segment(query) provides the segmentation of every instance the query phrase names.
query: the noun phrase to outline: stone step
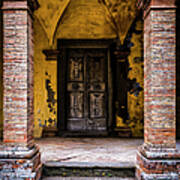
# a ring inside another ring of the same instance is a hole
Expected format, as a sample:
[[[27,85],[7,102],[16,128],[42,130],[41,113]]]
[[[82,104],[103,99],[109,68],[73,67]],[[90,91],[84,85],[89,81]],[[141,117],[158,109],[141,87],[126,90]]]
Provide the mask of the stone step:
[[[46,177],[41,180],[135,180],[135,178],[127,178],[113,177],[109,178],[105,177],[61,177],[55,176],[57,177]]]
[[[134,164],[130,162],[112,163],[100,163],[96,162],[92,163],[88,162],[47,162],[44,164],[43,171],[43,179],[46,180],[54,180],[58,179],[71,180],[71,179],[76,180],[102,180],[113,180],[120,179],[125,180],[125,179],[129,180],[133,180],[135,176],[135,166]]]

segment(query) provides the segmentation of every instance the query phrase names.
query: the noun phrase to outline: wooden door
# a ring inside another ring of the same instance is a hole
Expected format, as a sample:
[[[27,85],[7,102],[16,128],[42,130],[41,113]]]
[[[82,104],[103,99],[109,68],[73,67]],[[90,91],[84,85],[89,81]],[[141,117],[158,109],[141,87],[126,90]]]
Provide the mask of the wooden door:
[[[106,49],[68,49],[67,64],[68,69],[67,89],[67,130],[72,131],[84,132],[91,131],[106,131],[107,129],[107,95],[107,51]]]

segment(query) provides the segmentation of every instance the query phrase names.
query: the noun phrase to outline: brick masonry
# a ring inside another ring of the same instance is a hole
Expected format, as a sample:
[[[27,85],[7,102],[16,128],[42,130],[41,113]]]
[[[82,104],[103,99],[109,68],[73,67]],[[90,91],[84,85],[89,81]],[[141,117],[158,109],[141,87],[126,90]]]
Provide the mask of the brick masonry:
[[[160,147],[175,147],[175,88],[176,90],[175,81],[176,76],[175,71],[175,54],[175,10],[152,10],[147,18],[147,22],[145,22],[145,66],[144,70],[145,76],[144,80],[145,86],[144,98],[145,108],[145,143],[153,146]]]
[[[179,4],[177,8],[177,13],[176,18],[177,16],[176,22],[177,26],[176,27],[176,34],[177,32],[176,38],[176,42],[177,46],[176,49],[176,53],[177,61],[176,59],[177,79],[176,83],[177,85],[177,91],[176,89],[177,95],[177,104],[176,108],[177,116],[177,126],[176,124],[177,130],[177,137],[180,138],[180,22],[179,24],[180,20],[180,1]]]
[[[136,173],[137,179],[179,179],[180,167],[180,155],[176,147],[176,96],[176,20],[176,9],[174,1],[168,1],[168,2],[161,0],[153,0],[146,4],[140,4],[144,6],[144,28],[144,145],[140,147],[137,157],[137,169]]]
[[[36,2],[32,0],[30,1],[23,0],[9,1],[5,0],[2,7],[3,15],[3,77],[4,93],[3,109],[4,119],[3,140],[3,144],[0,145],[0,179],[39,179],[41,174],[41,168],[39,148],[34,144],[33,137],[33,42],[32,11]]]
[[[10,10],[8,11],[4,11],[3,17],[4,25],[4,66],[3,64],[4,74],[3,80],[4,88],[4,132],[4,142],[11,143],[28,143],[28,135],[31,130],[27,131],[29,125],[31,125],[32,117],[27,115],[31,111],[29,105],[31,99],[30,95],[28,98],[28,89],[30,85],[29,81],[30,64],[31,58],[28,58],[28,36],[27,32],[28,28],[28,15],[27,11],[20,11]]]

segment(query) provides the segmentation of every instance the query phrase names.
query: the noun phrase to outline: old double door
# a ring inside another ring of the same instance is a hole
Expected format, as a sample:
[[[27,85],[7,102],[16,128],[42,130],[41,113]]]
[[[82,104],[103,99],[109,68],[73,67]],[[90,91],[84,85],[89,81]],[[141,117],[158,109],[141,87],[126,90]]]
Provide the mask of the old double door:
[[[86,132],[92,132],[107,131],[107,116],[108,118],[107,107],[107,49],[68,49],[67,56],[67,90],[67,130],[71,131]]]

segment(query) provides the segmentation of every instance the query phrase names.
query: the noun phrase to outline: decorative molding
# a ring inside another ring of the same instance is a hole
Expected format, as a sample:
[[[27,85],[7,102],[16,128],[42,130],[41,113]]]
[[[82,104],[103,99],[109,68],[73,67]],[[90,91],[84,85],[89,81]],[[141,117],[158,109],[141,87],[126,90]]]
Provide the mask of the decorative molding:
[[[46,50],[43,50],[44,55],[45,53],[46,59],[47,60],[52,61],[53,60],[57,60],[58,54],[59,56],[60,52],[59,50],[48,49],[44,49]]]

